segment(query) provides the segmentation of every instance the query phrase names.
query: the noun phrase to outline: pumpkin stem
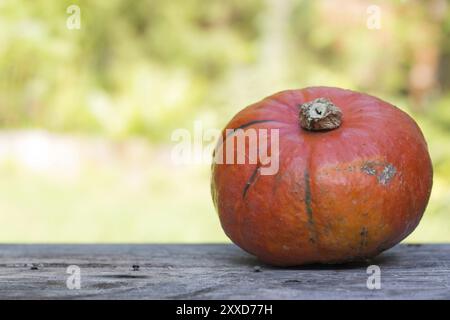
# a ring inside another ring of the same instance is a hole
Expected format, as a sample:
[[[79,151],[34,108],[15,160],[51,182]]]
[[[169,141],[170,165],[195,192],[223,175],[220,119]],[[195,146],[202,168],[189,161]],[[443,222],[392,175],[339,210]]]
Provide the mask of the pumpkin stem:
[[[342,111],[335,105],[329,100],[325,98],[319,98],[309,102],[299,105],[300,111],[299,117],[300,121],[300,126],[304,129],[309,131],[313,131],[330,130],[337,128],[341,125],[342,119]]]

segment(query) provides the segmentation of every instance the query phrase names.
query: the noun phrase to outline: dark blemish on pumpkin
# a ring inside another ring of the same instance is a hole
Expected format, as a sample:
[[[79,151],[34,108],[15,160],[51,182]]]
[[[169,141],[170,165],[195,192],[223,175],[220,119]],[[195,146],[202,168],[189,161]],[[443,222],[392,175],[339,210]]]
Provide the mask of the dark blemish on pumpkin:
[[[372,162],[366,162],[361,169],[364,173],[371,175],[376,175],[376,169],[374,168],[375,164]]]
[[[315,229],[315,225],[313,216],[312,203],[310,180],[309,172],[306,170],[304,175],[305,189],[305,203],[306,211],[308,218],[308,223],[311,234],[311,236],[309,240],[311,243],[316,243],[317,235]]]
[[[392,164],[388,164],[383,170],[379,176],[378,175],[378,180],[380,184],[385,185],[389,183],[391,179],[395,176],[396,170],[396,169]]]
[[[309,172],[307,171],[306,170],[304,175],[305,183],[305,204],[309,222],[312,223],[313,223],[313,216],[312,218],[313,213],[311,203],[311,198],[310,181]]]
[[[362,249],[366,247],[368,242],[368,231],[367,227],[363,227],[361,230],[360,235],[361,239],[360,244],[360,249]]]
[[[257,166],[250,177],[247,181],[242,194],[243,194],[242,197],[245,198],[249,188],[255,182],[259,172],[260,172],[260,166]]]
[[[382,185],[387,185],[392,179],[395,175],[396,173],[396,169],[393,165],[388,163],[370,162],[366,162],[361,168],[361,170],[365,173],[369,175],[377,176],[378,183]]]

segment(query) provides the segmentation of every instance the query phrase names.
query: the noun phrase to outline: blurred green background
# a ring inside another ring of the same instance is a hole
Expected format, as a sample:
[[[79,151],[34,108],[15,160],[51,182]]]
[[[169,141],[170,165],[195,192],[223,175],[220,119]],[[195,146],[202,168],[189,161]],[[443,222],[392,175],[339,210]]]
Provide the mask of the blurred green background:
[[[0,242],[205,242],[228,241],[222,231],[211,201],[208,164],[175,165],[171,159],[172,142],[171,135],[178,127],[193,131],[194,121],[201,120],[205,128],[222,128],[235,113],[245,106],[277,91],[316,85],[338,86],[371,93],[400,107],[416,119],[426,136],[434,164],[434,186],[429,206],[420,225],[407,241],[439,242],[450,241],[450,5],[446,0],[363,1],[227,0],[51,1],[47,0],[19,1],[0,0]],[[80,29],[68,29],[65,22],[73,15],[65,10],[74,3],[80,7]],[[379,16],[380,28],[372,23]]]

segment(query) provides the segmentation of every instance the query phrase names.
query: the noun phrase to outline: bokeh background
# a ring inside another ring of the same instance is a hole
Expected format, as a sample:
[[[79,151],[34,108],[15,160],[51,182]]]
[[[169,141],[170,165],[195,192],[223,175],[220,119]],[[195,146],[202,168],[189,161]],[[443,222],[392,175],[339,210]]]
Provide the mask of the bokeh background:
[[[367,92],[397,105],[417,120],[427,138],[434,165],[434,187],[429,205],[420,226],[406,241],[441,242],[450,241],[450,4],[447,0],[314,1],[300,0],[143,0],[131,1],[121,0],[97,1],[0,0],[0,242],[227,242],[211,202],[208,164],[175,165],[170,157],[174,144],[170,136],[178,127],[193,131],[194,121],[201,121],[205,128],[221,128],[241,108],[277,91],[315,85],[337,86]],[[67,29],[66,22],[70,15],[65,11],[74,3],[81,9],[81,29]],[[380,26],[372,24],[379,8]]]

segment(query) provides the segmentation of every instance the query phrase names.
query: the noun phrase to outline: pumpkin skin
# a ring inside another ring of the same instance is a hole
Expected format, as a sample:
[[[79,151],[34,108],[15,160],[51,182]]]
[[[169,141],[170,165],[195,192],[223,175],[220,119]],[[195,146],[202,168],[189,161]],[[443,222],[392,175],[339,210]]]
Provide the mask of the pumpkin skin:
[[[418,224],[428,203],[432,185],[432,164],[424,137],[414,120],[404,112],[394,106],[375,97],[353,91],[329,87],[311,87],[306,89],[282,91],[247,107],[241,111],[227,124],[226,129],[279,129],[279,171],[273,175],[260,175],[260,164],[222,164],[213,162],[211,184],[212,198],[225,234],[239,247],[269,264],[280,266],[291,266],[315,263],[342,263],[372,257],[398,243],[413,231]],[[342,123],[338,128],[324,131],[308,131],[299,126],[299,105],[319,98],[326,98],[342,110]],[[214,153],[234,139],[233,135],[227,135],[224,131]]]

